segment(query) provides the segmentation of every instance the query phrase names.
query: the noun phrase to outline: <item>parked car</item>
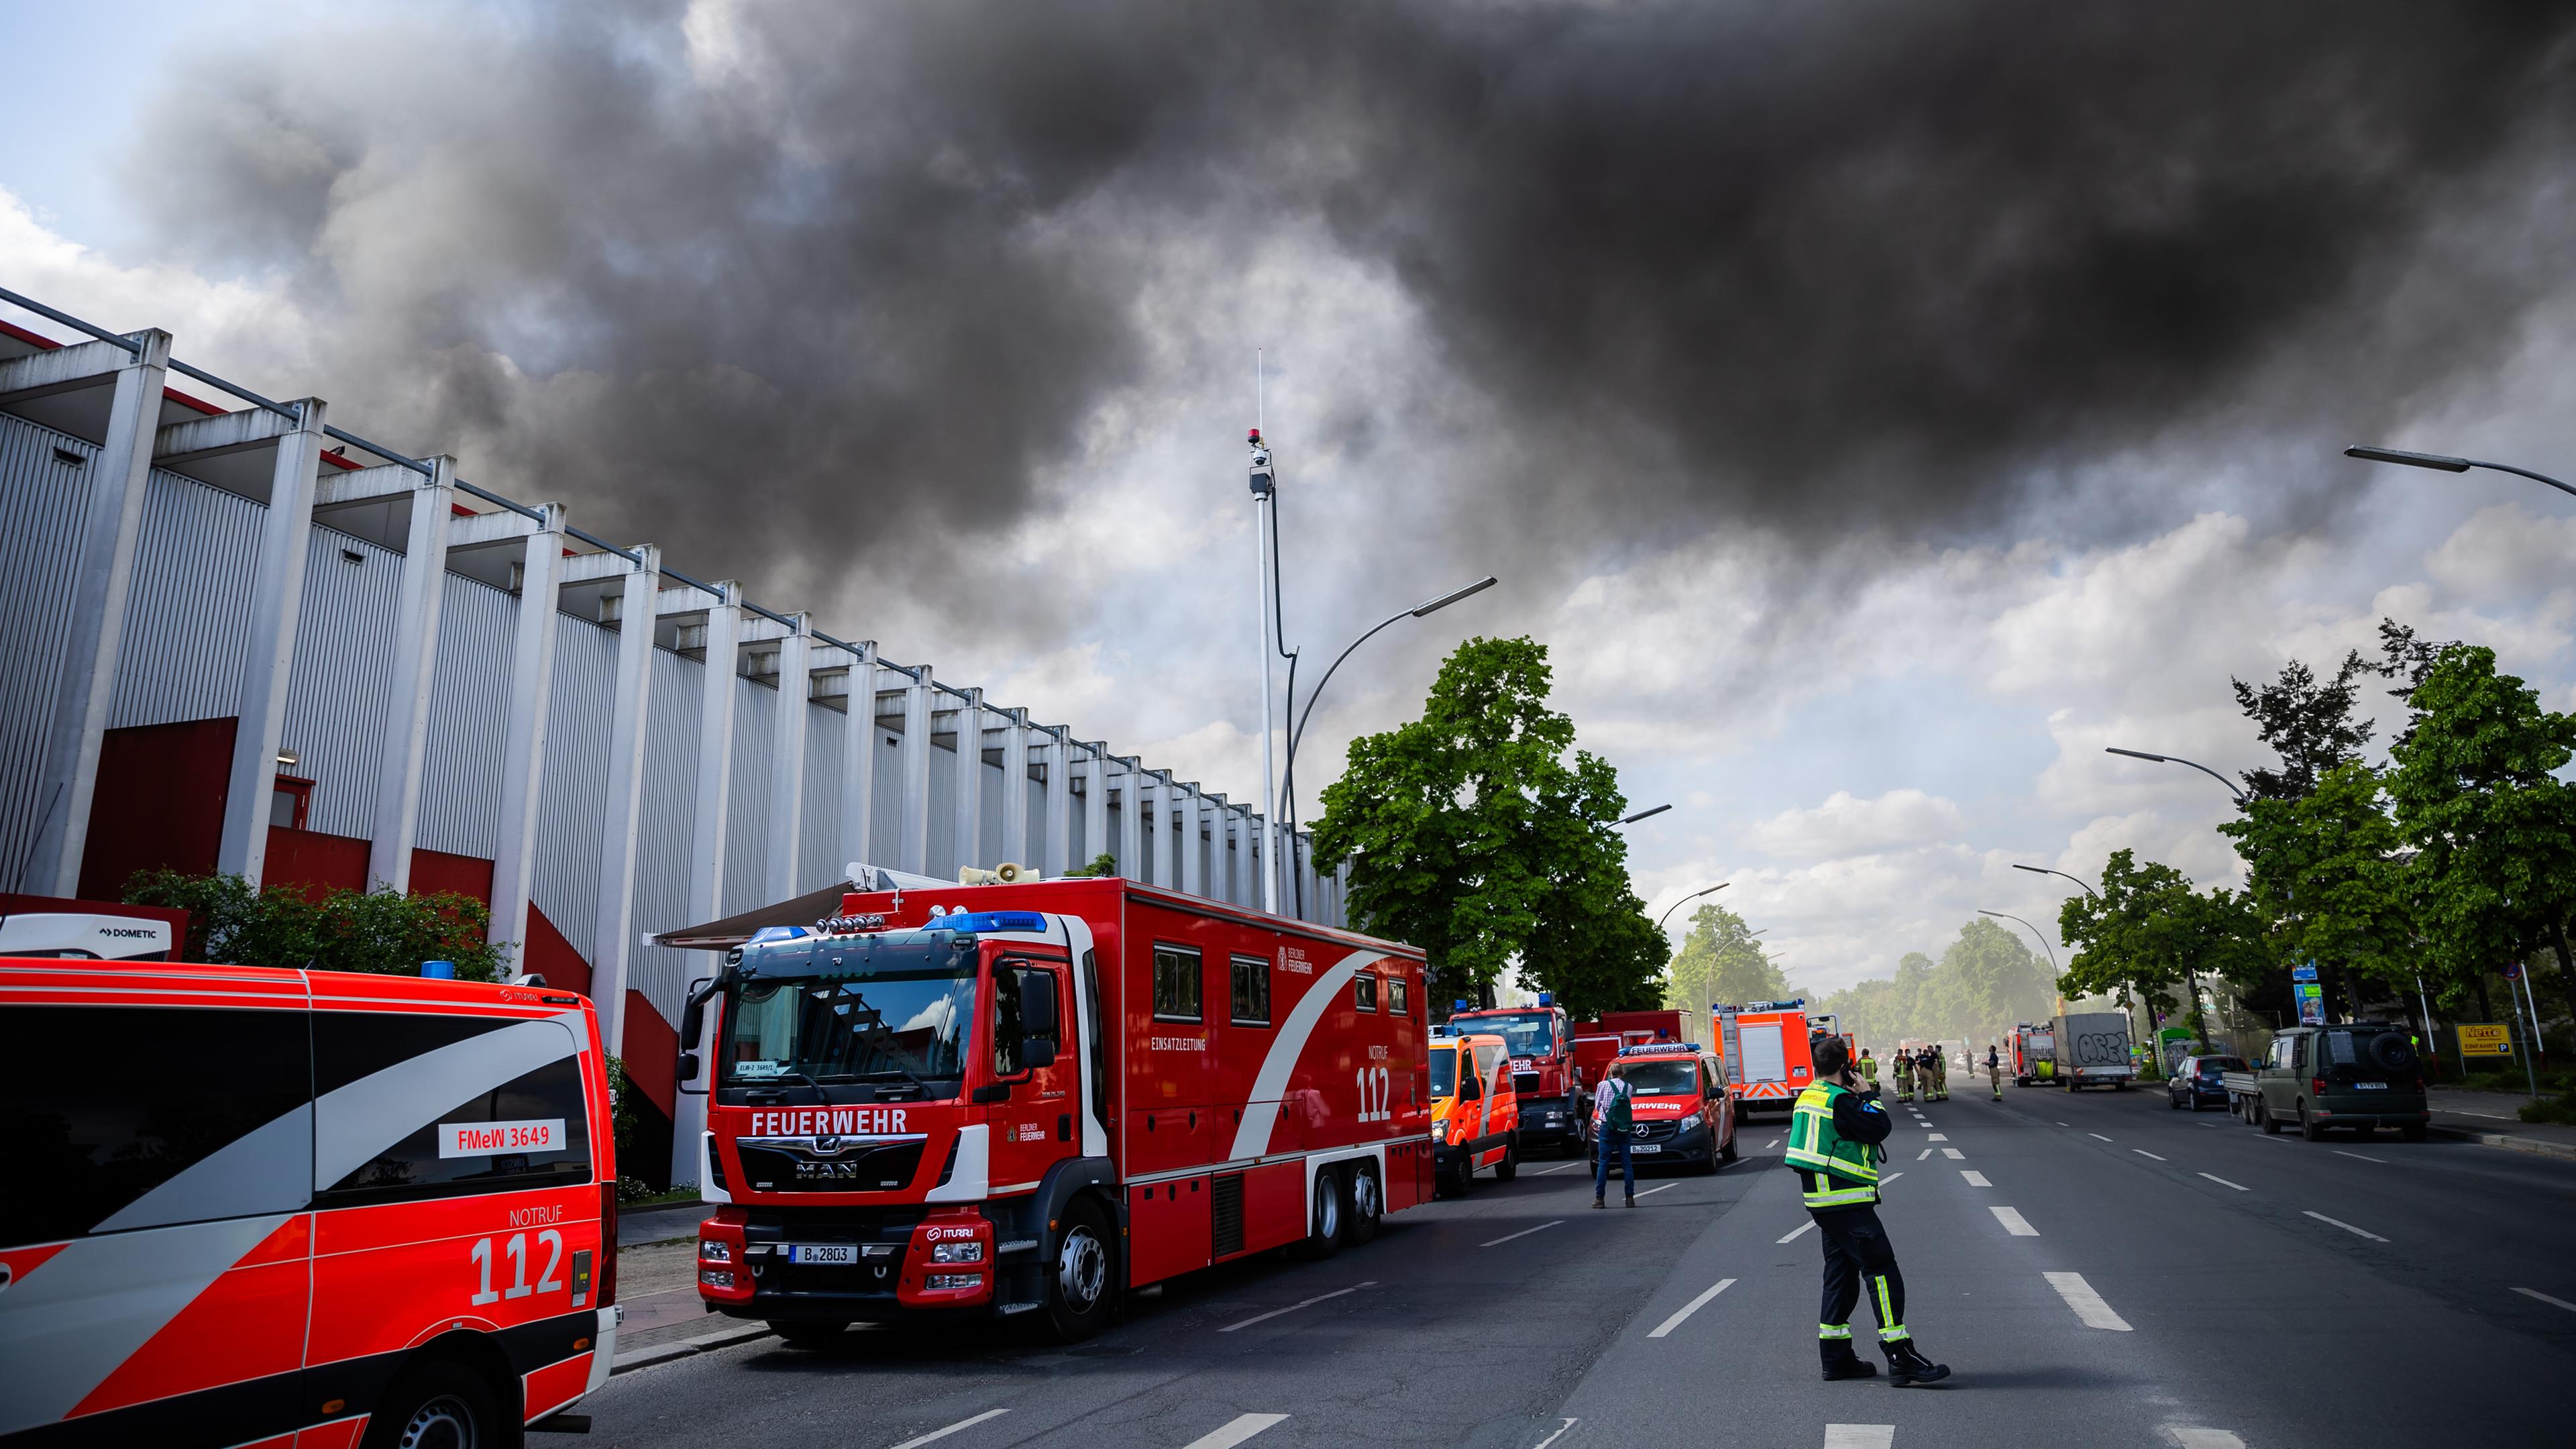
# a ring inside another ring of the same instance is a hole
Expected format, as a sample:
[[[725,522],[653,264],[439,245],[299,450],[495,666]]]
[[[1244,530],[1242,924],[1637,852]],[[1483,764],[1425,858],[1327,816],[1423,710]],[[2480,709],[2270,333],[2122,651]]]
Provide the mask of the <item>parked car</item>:
[[[2388,1023],[2359,1022],[2342,1025],[2295,1027],[2275,1037],[2264,1059],[2249,1071],[2226,1072],[2222,1081],[2236,1111],[2269,1134],[2295,1123],[2306,1140],[2317,1141],[2324,1129],[2349,1127],[2365,1138],[2380,1126],[2396,1127],[2407,1141],[2424,1140],[2430,1119],[2421,1064],[2406,1026]]]
[[[2169,1106],[2177,1110],[2187,1108],[2196,1112],[2205,1104],[2225,1108],[2229,1103],[2224,1081],[2224,1073],[2247,1071],[2247,1063],[2240,1057],[2203,1055],[2181,1057],[2167,1083]]]

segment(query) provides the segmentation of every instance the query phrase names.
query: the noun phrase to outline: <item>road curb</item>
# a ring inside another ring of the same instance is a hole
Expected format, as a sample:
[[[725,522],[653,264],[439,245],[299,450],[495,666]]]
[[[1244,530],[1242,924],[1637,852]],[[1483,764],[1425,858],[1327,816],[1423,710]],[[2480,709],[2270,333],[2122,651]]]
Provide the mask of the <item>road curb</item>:
[[[2452,1140],[2469,1142],[2516,1151],[2576,1161],[2576,1145],[2566,1144],[2509,1134],[2435,1125],[2428,1130],[2433,1134]]]
[[[774,1331],[764,1324],[744,1324],[727,1329],[686,1339],[641,1348],[629,1353],[620,1353],[612,1368],[612,1377],[659,1364],[770,1336]]]

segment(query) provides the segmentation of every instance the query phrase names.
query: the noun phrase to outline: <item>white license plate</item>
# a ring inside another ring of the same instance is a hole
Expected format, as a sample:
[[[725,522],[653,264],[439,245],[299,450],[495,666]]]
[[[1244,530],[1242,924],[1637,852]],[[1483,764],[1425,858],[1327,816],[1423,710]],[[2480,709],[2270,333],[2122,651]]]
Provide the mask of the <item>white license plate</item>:
[[[790,1247],[790,1261],[800,1264],[836,1265],[854,1265],[857,1261],[857,1247],[849,1244],[797,1244]]]
[[[1636,1154],[1656,1154],[1662,1151],[1662,1144],[1632,1144],[1631,1151]]]
[[[2389,1084],[2383,1081],[2358,1081],[2350,1084],[2355,1090],[2385,1090],[2389,1089]]]

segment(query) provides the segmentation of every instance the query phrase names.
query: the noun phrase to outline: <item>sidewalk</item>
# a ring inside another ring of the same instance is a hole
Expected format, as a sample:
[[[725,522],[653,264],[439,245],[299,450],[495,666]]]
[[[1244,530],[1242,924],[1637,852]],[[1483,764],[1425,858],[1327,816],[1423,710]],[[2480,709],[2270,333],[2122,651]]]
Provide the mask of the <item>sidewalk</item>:
[[[682,1237],[694,1237],[699,1223],[715,1212],[715,1205],[698,1202],[661,1205],[646,1209],[622,1210],[619,1217],[618,1241],[622,1247],[659,1242]]]
[[[2433,1114],[2432,1132],[2456,1140],[2471,1140],[2497,1147],[2576,1159],[2576,1127],[2521,1122],[2515,1110],[2529,1098],[2516,1094],[2433,1087],[2428,1090],[2428,1104]]]

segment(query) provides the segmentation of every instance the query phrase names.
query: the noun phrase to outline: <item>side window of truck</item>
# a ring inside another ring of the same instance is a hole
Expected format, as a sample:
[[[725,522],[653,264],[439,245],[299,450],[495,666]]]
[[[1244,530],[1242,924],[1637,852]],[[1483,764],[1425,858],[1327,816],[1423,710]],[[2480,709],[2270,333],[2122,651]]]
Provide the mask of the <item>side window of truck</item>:
[[[1196,1022],[1202,1020],[1202,995],[1203,971],[1200,954],[1194,950],[1157,944],[1153,954],[1153,1014],[1157,1019]]]
[[[997,1077],[1014,1077],[1026,1069],[1022,1062],[1022,1042],[1032,1036],[1022,1026],[1024,992],[1037,991],[1056,996],[1054,972],[1020,963],[1005,963],[995,970],[993,1053],[993,1068]],[[1034,1035],[1039,1039],[1060,1043],[1062,1011],[1058,1010],[1059,1027]]]
[[[1231,998],[1231,1021],[1237,1025],[1267,1026],[1271,1024],[1271,997],[1270,964],[1266,958],[1235,956],[1230,958]]]
[[[307,1017],[303,1011],[49,1006],[0,1008],[0,1059],[11,1067],[0,1097],[0,1157],[15,1188],[0,1194],[0,1246],[16,1246],[124,1229],[300,1209],[310,1200],[310,1055]]]
[[[1364,1013],[1375,1013],[1378,1008],[1378,977],[1369,973],[1357,973],[1354,978],[1354,1004],[1357,1011]]]
[[[579,1045],[565,1025],[547,1019],[414,1013],[323,1011],[312,1016],[315,1087],[314,1184],[330,1207],[397,1202],[585,1183],[591,1180],[591,1149]]]
[[[1386,983],[1389,1015],[1410,1017],[1408,982],[1401,977],[1389,977]]]

